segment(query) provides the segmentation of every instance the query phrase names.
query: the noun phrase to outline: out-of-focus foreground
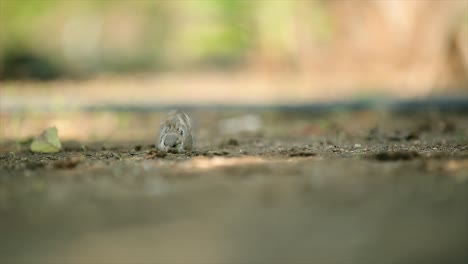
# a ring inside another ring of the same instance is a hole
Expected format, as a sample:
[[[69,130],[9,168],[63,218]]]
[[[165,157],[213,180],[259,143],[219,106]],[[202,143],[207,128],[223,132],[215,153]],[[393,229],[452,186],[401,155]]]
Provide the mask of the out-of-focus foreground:
[[[468,208],[468,119],[466,114],[441,115],[437,110],[410,114],[366,111],[329,113],[257,111],[242,119],[239,112],[202,112],[190,113],[198,122],[196,151],[185,154],[161,153],[154,149],[157,113],[123,114],[112,134],[97,137],[102,141],[64,140],[62,152],[51,154],[30,153],[27,140],[0,144],[0,263],[10,263],[283,263],[335,263],[368,264],[384,261],[390,263],[466,263]],[[95,125],[90,132],[101,133],[102,121],[109,118],[108,114],[84,116],[79,121],[86,130]],[[237,122],[237,131],[226,129]]]

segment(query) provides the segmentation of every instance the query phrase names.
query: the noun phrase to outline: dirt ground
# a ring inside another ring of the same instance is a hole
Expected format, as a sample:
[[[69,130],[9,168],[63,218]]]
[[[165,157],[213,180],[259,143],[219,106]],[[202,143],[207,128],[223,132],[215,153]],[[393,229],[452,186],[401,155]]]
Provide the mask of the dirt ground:
[[[366,111],[331,111],[323,114],[310,111],[229,111],[195,110],[190,112],[196,122],[196,150],[187,154],[164,153],[153,149],[161,113],[73,113],[2,116],[3,136],[0,147],[0,262],[5,263],[468,263],[468,117],[466,113],[432,111],[401,112],[372,110]],[[28,148],[32,136],[40,132],[40,124],[57,124],[64,149],[55,155],[31,153]],[[242,131],[243,124],[235,117],[253,115],[258,122],[256,129]],[[222,130],[226,120],[238,120],[239,131],[232,133]],[[13,140],[14,133],[22,138]]]

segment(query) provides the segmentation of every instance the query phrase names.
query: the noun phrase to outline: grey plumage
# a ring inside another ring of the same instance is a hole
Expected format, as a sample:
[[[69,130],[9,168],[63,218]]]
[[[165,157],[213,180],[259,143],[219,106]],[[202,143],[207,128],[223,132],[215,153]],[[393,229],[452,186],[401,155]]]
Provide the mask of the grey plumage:
[[[189,116],[185,113],[179,110],[169,113],[167,117],[161,126],[159,133],[158,141],[156,143],[158,149],[165,151],[175,151],[180,152],[191,151],[193,147],[193,139],[192,122]]]

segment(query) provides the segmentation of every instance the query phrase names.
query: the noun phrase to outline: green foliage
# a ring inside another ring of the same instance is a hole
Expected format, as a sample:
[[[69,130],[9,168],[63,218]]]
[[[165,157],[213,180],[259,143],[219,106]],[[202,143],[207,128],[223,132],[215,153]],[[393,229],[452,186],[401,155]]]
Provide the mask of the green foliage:
[[[8,39],[13,40],[17,40],[14,38],[18,38],[23,41],[26,41],[32,24],[33,24],[38,17],[45,15],[51,10],[53,6],[57,4],[57,0],[2,0],[1,7],[2,8],[1,15],[1,19],[4,24],[3,30],[8,37],[4,41]]]
[[[13,53],[19,57],[30,54],[41,60],[43,65],[57,66],[59,74],[50,74],[46,76],[57,77],[69,74],[91,73],[95,71],[115,71],[119,72],[148,70],[174,66],[191,67],[209,64],[216,66],[236,65],[246,59],[261,43],[282,52],[286,43],[290,43],[291,22],[298,7],[295,1],[275,2],[218,0],[204,1],[139,1],[119,0],[105,1],[23,0],[2,0],[3,18],[5,27],[2,47],[7,47],[0,51],[0,58],[5,65],[3,68],[17,68],[5,60],[5,54]],[[320,39],[330,38],[330,21],[322,4],[312,4],[306,9],[310,14],[302,26],[310,29]],[[37,64],[28,64],[24,67],[32,67],[31,71],[37,71]],[[4,77],[11,73],[0,71],[0,76]],[[25,77],[44,76],[31,73]]]

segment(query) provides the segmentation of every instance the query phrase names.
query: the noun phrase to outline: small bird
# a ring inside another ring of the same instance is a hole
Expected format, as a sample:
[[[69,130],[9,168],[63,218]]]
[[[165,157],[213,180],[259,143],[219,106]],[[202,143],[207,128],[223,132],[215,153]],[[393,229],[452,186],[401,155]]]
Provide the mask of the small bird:
[[[156,143],[158,149],[164,151],[174,151],[180,153],[192,150],[194,142],[192,128],[192,122],[190,117],[185,113],[179,110],[169,113],[164,122],[161,126],[159,133],[158,141]]]

